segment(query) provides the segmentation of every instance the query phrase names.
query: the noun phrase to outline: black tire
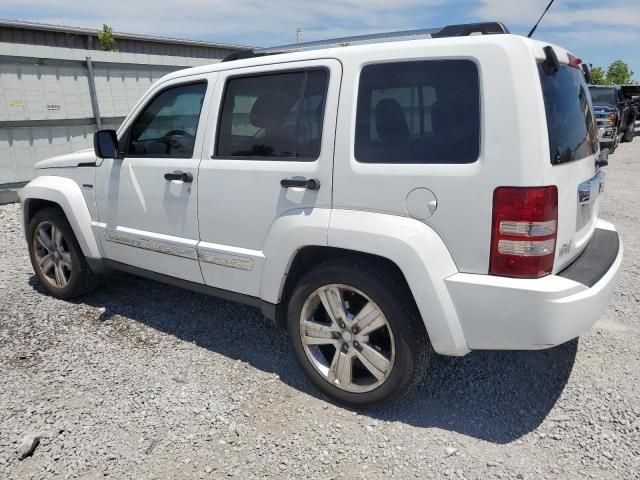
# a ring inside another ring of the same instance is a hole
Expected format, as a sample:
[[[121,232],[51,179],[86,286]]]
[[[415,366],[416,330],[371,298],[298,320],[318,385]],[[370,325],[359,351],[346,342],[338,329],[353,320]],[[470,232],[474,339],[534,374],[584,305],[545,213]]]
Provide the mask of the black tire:
[[[52,296],[62,299],[68,299],[80,296],[89,292],[97,285],[99,279],[91,270],[79,245],[71,227],[63,212],[59,209],[54,207],[48,207],[40,210],[35,213],[26,228],[26,233],[30,258],[34,271],[41,284]],[[34,239],[38,228],[44,222],[50,223],[60,230],[71,259],[68,282],[64,287],[59,288],[51,284],[37,263]]]
[[[632,142],[634,138],[635,130],[635,122],[630,122],[630,123],[625,131],[625,132],[622,139],[623,142]]]
[[[302,277],[296,286],[289,300],[287,312],[287,326],[297,359],[305,373],[325,394],[343,404],[353,407],[378,408],[396,401],[408,392],[424,376],[432,350],[425,327],[406,282],[399,273],[386,265],[378,265],[365,259],[354,257],[345,257],[326,262],[314,268]],[[317,289],[330,284],[340,284],[355,288],[375,302],[386,318],[391,331],[395,347],[395,360],[386,380],[373,390],[362,393],[346,391],[333,385],[327,378],[319,373],[308,358],[303,345],[300,332],[300,319],[305,302]]]

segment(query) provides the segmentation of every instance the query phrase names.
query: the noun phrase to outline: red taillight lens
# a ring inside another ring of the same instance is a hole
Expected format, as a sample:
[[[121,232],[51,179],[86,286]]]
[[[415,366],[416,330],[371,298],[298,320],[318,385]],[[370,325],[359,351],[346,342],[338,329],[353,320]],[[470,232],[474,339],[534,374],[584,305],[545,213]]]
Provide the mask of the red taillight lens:
[[[495,275],[523,278],[537,278],[550,274],[553,268],[557,230],[557,218],[558,202],[557,189],[554,185],[544,187],[499,187],[494,191],[491,251],[489,273]]]

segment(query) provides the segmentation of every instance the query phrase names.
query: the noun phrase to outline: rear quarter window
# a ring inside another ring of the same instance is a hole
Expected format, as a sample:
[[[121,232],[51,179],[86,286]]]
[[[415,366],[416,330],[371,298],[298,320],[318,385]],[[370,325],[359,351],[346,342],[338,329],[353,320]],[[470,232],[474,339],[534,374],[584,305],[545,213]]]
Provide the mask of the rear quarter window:
[[[478,159],[480,144],[480,104],[478,68],[471,60],[426,60],[367,65],[362,70],[359,83],[354,153],[357,161],[367,163],[410,164],[431,164],[435,163],[458,164],[472,163]]]
[[[582,74],[580,70],[563,64],[556,73],[549,75],[545,73],[540,63],[538,67],[545,107],[550,153],[550,160],[552,164],[556,165],[582,159],[594,154],[598,151],[598,136],[594,118],[592,111],[590,95]]]

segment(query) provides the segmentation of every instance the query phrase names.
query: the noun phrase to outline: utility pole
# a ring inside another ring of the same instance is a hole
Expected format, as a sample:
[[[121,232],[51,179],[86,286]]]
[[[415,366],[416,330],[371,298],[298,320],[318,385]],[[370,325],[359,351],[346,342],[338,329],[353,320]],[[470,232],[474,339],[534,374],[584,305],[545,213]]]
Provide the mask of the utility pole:
[[[300,41],[302,36],[302,32],[301,27],[298,26],[296,29],[296,44],[300,44]]]

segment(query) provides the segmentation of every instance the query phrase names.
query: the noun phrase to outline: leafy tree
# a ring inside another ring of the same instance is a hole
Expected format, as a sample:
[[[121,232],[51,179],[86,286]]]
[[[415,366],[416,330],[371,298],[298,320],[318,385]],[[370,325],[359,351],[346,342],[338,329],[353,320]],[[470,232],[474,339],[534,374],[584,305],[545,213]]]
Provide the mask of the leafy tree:
[[[104,51],[116,51],[115,46],[115,41],[112,28],[105,24],[103,24],[102,30],[98,32],[98,38]]]
[[[607,81],[605,73],[602,67],[593,67],[590,72],[591,74],[591,78],[590,83],[594,85],[603,85],[607,83]]]
[[[610,64],[608,68],[606,77],[608,83],[621,85],[626,84],[634,83],[633,78],[634,72],[630,70],[629,66],[625,62],[621,60],[615,60]]]

